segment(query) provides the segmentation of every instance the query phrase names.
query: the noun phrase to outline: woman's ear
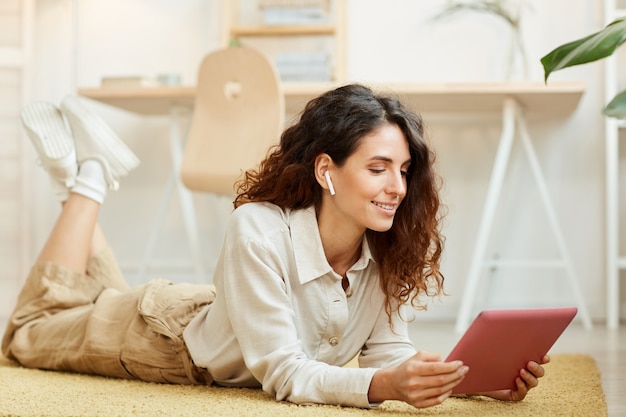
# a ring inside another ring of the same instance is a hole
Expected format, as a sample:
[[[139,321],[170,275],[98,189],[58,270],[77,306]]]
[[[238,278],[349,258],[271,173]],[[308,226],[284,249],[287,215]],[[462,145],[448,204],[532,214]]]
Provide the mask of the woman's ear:
[[[330,184],[326,177],[330,174],[327,174],[333,166],[332,158],[326,153],[322,153],[316,157],[314,171],[315,169],[315,176],[318,183],[322,188],[331,191],[331,195],[334,194],[334,190],[331,181]]]

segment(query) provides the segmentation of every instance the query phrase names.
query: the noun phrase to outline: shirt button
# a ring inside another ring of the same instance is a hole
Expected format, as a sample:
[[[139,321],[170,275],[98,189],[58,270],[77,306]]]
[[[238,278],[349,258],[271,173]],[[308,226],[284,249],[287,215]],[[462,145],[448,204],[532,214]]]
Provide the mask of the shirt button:
[[[336,346],[339,342],[339,339],[336,337],[331,337],[329,340],[329,344],[332,346]]]

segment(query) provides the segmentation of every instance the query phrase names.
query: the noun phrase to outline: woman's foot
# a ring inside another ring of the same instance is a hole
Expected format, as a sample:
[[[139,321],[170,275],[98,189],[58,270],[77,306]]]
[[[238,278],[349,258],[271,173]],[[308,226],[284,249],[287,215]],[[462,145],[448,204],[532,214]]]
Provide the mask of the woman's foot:
[[[74,140],[61,112],[56,106],[47,102],[39,101],[25,107],[21,110],[21,120],[27,134],[37,151],[39,163],[50,175],[55,193],[61,201],[65,201],[69,195],[69,188],[74,185],[78,168]]]
[[[139,165],[139,159],[99,116],[93,113],[82,104],[76,96],[68,96],[61,102],[61,110],[68,120],[74,138],[77,159],[80,165],[87,160],[97,160],[102,166],[106,182],[109,188],[116,190],[119,186],[119,179],[127,174],[133,169]]]

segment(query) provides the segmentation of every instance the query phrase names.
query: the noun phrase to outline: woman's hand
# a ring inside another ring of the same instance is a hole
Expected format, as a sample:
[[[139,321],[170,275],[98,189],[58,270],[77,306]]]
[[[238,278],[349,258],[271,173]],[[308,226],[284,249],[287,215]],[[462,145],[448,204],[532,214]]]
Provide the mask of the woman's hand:
[[[544,368],[540,366],[549,363],[550,359],[548,355],[546,355],[542,358],[541,365],[533,361],[529,362],[526,368],[520,370],[520,375],[516,378],[515,383],[516,387],[513,389],[488,392],[479,394],[496,399],[506,401],[520,401],[524,399],[530,389],[535,388],[538,384],[538,379],[544,376],[545,372]]]
[[[433,406],[441,403],[450,396],[453,388],[462,381],[469,368],[459,361],[443,362],[438,354],[426,352],[419,352],[401,364],[393,368],[379,370],[375,373],[369,388],[368,396],[370,403],[376,403],[388,400],[400,400],[418,408]]]

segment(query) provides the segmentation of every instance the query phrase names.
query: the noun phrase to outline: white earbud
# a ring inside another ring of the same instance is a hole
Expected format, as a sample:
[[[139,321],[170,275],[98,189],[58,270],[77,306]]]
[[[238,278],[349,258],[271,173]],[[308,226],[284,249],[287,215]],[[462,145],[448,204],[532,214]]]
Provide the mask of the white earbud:
[[[336,194],[330,177],[329,171],[326,171],[324,174],[331,196]]]

